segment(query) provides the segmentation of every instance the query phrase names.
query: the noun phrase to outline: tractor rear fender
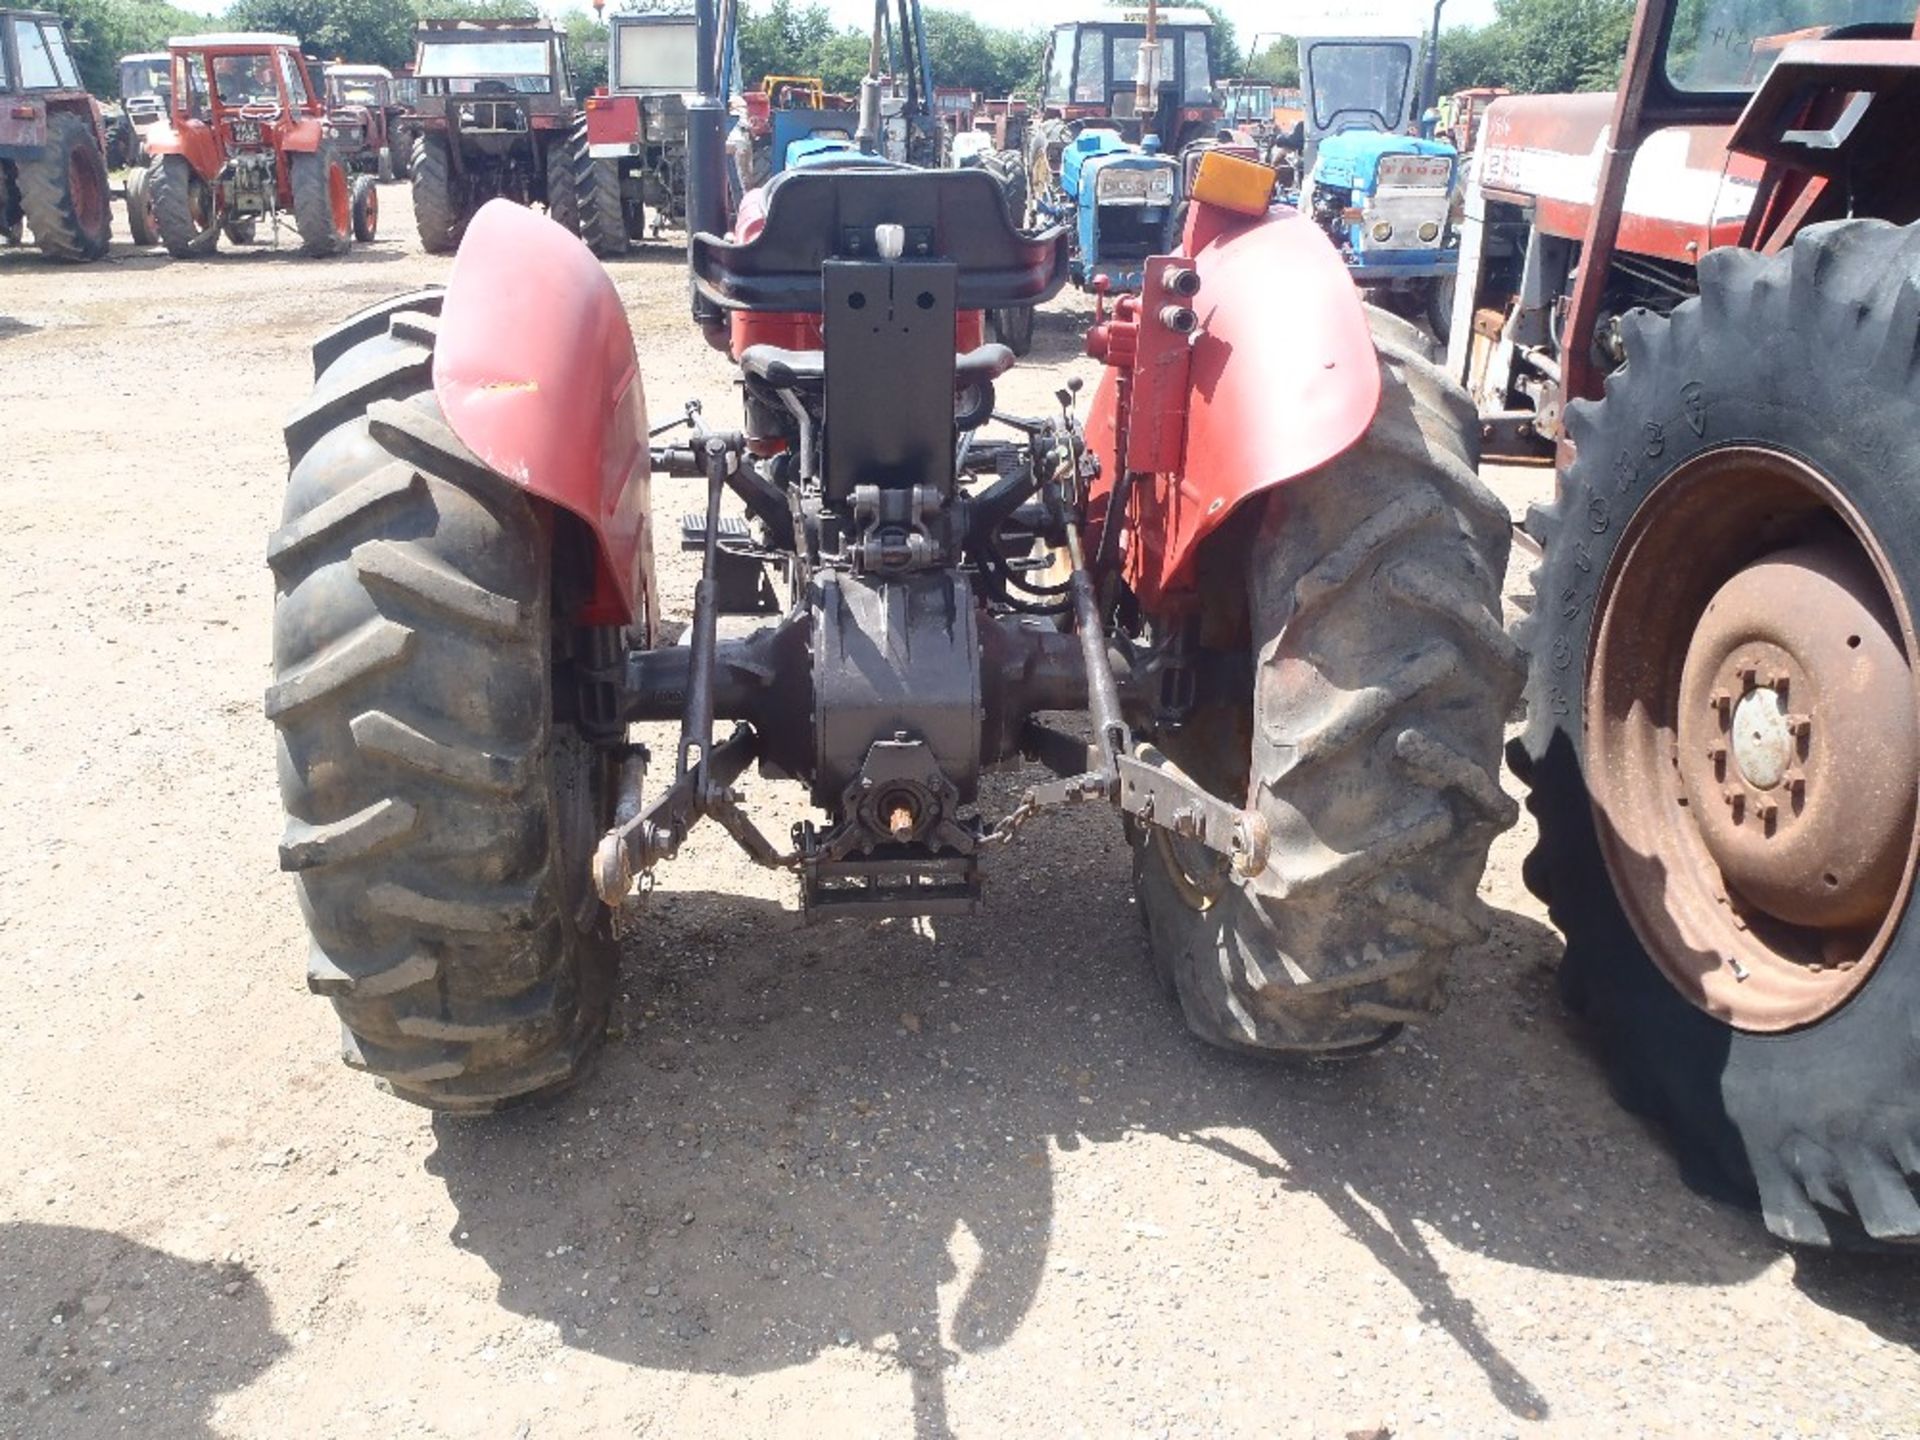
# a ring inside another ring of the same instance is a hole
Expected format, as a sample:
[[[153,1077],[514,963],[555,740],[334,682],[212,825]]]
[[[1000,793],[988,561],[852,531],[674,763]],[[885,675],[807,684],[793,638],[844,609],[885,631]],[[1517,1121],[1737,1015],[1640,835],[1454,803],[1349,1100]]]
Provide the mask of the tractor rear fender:
[[[562,227],[524,207],[497,198],[478,210],[459,248],[445,293],[433,363],[434,390],[442,411],[458,439],[507,481],[579,517],[595,537],[597,560],[592,599],[581,617],[586,624],[657,624],[648,507],[650,462],[644,391],[629,325],[613,283],[585,247]]]
[[[320,118],[312,116],[295,116],[283,133],[280,147],[285,153],[301,154],[312,153],[319,149],[326,137],[324,123]]]
[[[172,154],[182,155],[198,175],[210,180],[219,172],[223,163],[217,139],[207,122],[191,119],[178,129],[162,120],[145,131],[142,143],[147,153],[154,157]]]
[[[1382,391],[1379,364],[1359,294],[1333,244],[1310,218],[1282,206],[1250,221],[1196,202],[1182,250],[1190,253],[1201,285],[1190,303],[1198,322],[1191,341],[1184,396],[1157,397],[1169,407],[1185,404],[1184,437],[1178,470],[1136,480],[1130,511],[1127,577],[1149,610],[1172,593],[1190,590],[1198,547],[1249,499],[1323,466],[1360,440],[1372,423]],[[1118,477],[1115,433],[1119,372],[1110,364],[1102,374],[1089,415],[1088,441],[1103,461],[1094,499]],[[1131,403],[1137,409],[1157,398],[1137,391]],[[1146,315],[1142,324],[1162,324],[1158,315]]]

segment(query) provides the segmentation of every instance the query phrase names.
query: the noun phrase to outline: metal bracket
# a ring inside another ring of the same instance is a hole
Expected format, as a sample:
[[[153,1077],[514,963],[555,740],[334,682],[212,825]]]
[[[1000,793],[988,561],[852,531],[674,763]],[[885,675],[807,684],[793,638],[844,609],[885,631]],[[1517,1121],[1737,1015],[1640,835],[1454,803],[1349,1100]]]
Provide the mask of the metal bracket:
[[[1143,745],[1133,752],[1116,758],[1121,782],[1118,804],[1123,813],[1191,839],[1228,858],[1239,876],[1250,878],[1267,869],[1272,834],[1266,820],[1255,811],[1237,808],[1206,791],[1152,746]]]

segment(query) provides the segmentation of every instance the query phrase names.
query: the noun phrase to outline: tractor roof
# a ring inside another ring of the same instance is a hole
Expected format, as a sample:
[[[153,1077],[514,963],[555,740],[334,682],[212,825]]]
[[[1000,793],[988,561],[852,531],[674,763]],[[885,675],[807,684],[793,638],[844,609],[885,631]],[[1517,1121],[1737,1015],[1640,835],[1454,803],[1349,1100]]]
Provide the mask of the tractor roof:
[[[392,79],[392,73],[388,68],[376,65],[354,64],[332,64],[325,67],[325,73],[330,77],[359,78],[379,78]]]
[[[119,64],[160,61],[167,61],[170,57],[167,52],[143,52],[124,55],[119,58]]]
[[[259,49],[282,47],[298,50],[302,44],[297,38],[283,33],[263,32],[217,32],[197,35],[169,37],[168,43],[169,49]]]
[[[416,31],[416,39],[466,39],[483,40],[498,32],[523,32],[553,35],[562,33],[560,27],[536,15],[516,18],[462,19],[442,18],[424,18],[419,21]]]
[[[1063,20],[1056,22],[1056,26],[1067,24],[1096,25],[1144,25],[1147,15],[1147,5],[1082,4]],[[1212,27],[1214,18],[1205,10],[1195,7],[1160,7],[1158,11],[1158,25],[1169,28]]]

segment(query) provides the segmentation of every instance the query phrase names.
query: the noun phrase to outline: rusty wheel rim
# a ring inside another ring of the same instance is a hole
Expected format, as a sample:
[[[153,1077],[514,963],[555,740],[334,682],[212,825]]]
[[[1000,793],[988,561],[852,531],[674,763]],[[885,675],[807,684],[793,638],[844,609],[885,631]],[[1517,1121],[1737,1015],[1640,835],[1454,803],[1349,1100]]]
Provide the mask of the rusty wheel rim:
[[[333,228],[336,236],[347,236],[351,226],[351,197],[349,184],[344,167],[335,164],[329,167],[328,176],[329,198]]]
[[[1920,720],[1912,658],[1917,653],[1911,616],[1885,558],[1863,522],[1823,475],[1800,459],[1769,448],[1738,445],[1698,455],[1661,482],[1633,518],[1601,586],[1587,667],[1585,732],[1588,784],[1606,866],[1632,926],[1658,968],[1689,1002],[1743,1031],[1781,1032],[1816,1022],[1839,1009],[1873,973],[1904,911],[1915,869]],[[1548,661],[1564,671],[1575,657],[1557,652]]]
[[[107,225],[107,199],[103,171],[94,167],[92,151],[77,147],[69,157],[69,189],[81,229],[88,235],[96,234]]]

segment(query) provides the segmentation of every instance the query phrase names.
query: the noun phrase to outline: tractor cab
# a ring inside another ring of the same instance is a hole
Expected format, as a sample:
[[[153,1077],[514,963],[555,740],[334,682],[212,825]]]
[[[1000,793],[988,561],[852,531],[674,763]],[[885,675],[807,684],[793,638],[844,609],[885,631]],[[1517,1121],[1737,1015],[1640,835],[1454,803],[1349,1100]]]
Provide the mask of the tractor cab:
[[[1164,149],[1174,152],[1216,127],[1222,114],[1215,98],[1211,54],[1212,17],[1203,9],[1157,7],[1153,50],[1148,48],[1146,7],[1100,7],[1083,19],[1055,26],[1048,37],[1044,58],[1042,102],[1045,116],[1063,121],[1102,121],[1135,144],[1147,133],[1158,133]],[[1144,113],[1138,99],[1143,79],[1154,101]]]
[[[118,63],[118,89],[124,111],[130,123],[142,135],[155,122],[167,114],[171,106],[172,78],[169,56],[164,51],[123,56]]]

